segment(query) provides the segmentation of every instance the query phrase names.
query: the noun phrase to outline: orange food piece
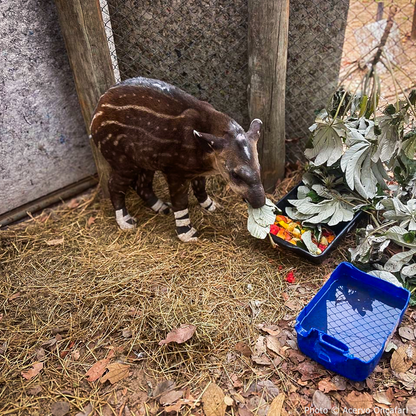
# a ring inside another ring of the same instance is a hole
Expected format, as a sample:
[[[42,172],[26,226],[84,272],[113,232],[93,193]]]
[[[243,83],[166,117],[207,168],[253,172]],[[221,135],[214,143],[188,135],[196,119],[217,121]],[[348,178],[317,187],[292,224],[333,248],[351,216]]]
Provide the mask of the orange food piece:
[[[288,217],[281,215],[277,215],[276,218],[276,222],[282,221],[286,223],[292,222]]]

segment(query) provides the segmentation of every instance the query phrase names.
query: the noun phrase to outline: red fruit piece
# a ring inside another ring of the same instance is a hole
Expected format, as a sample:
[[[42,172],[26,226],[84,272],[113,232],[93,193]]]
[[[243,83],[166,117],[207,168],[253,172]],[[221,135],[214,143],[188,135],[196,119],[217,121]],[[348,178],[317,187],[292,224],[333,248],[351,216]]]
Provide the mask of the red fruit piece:
[[[322,244],[319,244],[318,247],[322,252],[327,248],[327,246]]]
[[[295,279],[296,280],[294,275],[294,271],[289,271],[286,276],[286,281],[289,283],[295,283]]]
[[[280,229],[280,227],[279,227],[274,224],[273,224],[271,225],[270,226],[270,233],[274,235],[277,235]]]

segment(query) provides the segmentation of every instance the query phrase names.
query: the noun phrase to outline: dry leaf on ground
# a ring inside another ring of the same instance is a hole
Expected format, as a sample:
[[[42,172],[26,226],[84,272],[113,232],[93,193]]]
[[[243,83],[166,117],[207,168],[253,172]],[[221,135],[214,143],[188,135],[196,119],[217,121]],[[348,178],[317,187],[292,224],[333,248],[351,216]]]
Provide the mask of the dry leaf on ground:
[[[353,391],[346,396],[346,400],[349,404],[356,412],[355,414],[364,414],[369,413],[373,406],[373,399],[370,394],[366,393],[360,393]]]
[[[61,401],[58,402],[54,403],[53,403],[51,407],[51,412],[53,416],[63,416],[69,413],[70,407],[69,403]]]
[[[278,325],[274,325],[258,324],[257,327],[258,328],[263,331],[269,334],[270,335],[275,336],[279,335],[281,331]]]
[[[336,391],[338,390],[337,386],[328,379],[324,379],[324,380],[319,381],[318,386],[319,390],[325,393],[328,393],[332,391]]]
[[[154,391],[153,392],[153,397],[156,398],[174,389],[175,388],[175,384],[174,381],[170,380],[165,380],[159,383],[158,383]]]
[[[42,391],[42,387],[39,385],[35,385],[37,386],[34,386],[27,391],[28,394],[34,396],[35,396],[41,392]]]
[[[284,393],[280,393],[273,401],[271,404],[268,414],[268,416],[281,416],[282,412],[282,410],[285,398],[285,394]]]
[[[93,382],[97,380],[103,375],[110,360],[109,358],[105,358],[105,359],[100,360],[93,365],[87,372],[85,375],[87,378],[88,382]]]
[[[404,373],[399,373],[393,372],[393,373],[398,379],[406,389],[411,390],[416,389],[416,375],[412,373],[408,372]]]
[[[330,397],[326,395],[326,394],[319,390],[316,390],[313,396],[312,401],[315,408],[320,413],[322,413],[327,414],[328,412],[332,407],[332,403]]]
[[[252,410],[250,410],[245,406],[241,407],[240,406],[238,410],[239,412],[239,416],[253,416],[253,412],[250,411]]]
[[[32,368],[25,372],[21,372],[21,374],[25,379],[29,380],[39,374],[43,367],[43,363],[39,362],[37,362],[32,365]]]
[[[299,364],[296,369],[298,371],[302,374],[302,378],[301,376],[302,381],[309,381],[321,376],[323,370],[315,363],[311,361],[307,360],[305,360],[305,361]]]
[[[87,226],[90,226],[95,222],[96,218],[97,217],[90,217],[87,222]]]
[[[331,381],[336,387],[338,391],[342,391],[346,390],[347,384],[347,379],[344,377],[339,375],[335,375],[331,380]]]
[[[280,355],[280,349],[282,346],[279,341],[277,337],[269,335],[267,336],[266,337],[266,344],[267,348],[275,353]]]
[[[206,416],[225,416],[226,406],[227,406],[224,401],[225,396],[221,388],[217,384],[211,383],[205,391],[202,397],[203,409]]]
[[[394,395],[391,389],[387,390],[389,391],[383,392],[377,392],[373,393],[373,397],[376,402],[382,404],[386,405],[390,405],[392,402],[394,398]]]
[[[91,403],[87,403],[89,404],[82,409],[84,410],[80,412],[75,415],[76,416],[90,416],[93,411],[93,409]]]
[[[400,327],[398,331],[399,335],[403,338],[411,341],[415,339],[415,336],[414,331],[412,328],[408,327]]]
[[[165,405],[163,406],[171,405],[183,397],[183,391],[181,390],[172,390],[162,395],[159,400],[160,404]]]
[[[224,403],[228,406],[233,406],[234,402],[234,400],[229,396],[225,396],[224,401]]]
[[[416,415],[416,397],[413,397],[409,399],[406,405],[407,414],[414,415]]]
[[[410,369],[412,365],[412,360],[408,355],[408,350],[407,346],[403,345],[393,352],[390,363],[391,367],[394,372],[403,373]]]
[[[175,403],[170,406],[166,406],[164,409],[165,413],[175,412],[179,413],[182,406],[186,405],[193,409],[197,406],[199,406],[199,402],[194,398],[192,396],[188,397],[190,398],[180,399]]]
[[[46,241],[46,244],[49,246],[54,246],[59,245],[64,243],[64,237],[56,239],[53,239]]]
[[[252,353],[250,348],[246,343],[242,342],[237,342],[239,343],[235,344],[235,350],[239,352],[243,355],[247,357],[250,357]]]
[[[107,364],[106,368],[109,371],[102,378],[101,376],[100,382],[103,383],[108,380],[112,384],[114,384],[119,381],[127,377],[128,377],[129,373],[130,365],[129,365],[118,363]]]
[[[168,333],[166,339],[160,341],[159,344],[160,346],[173,342],[179,343],[177,344],[183,343],[190,339],[196,331],[196,327],[194,325],[184,324],[178,328],[174,329]]]
[[[132,336],[132,331],[128,328],[126,328],[122,330],[122,336],[125,338],[131,338]]]

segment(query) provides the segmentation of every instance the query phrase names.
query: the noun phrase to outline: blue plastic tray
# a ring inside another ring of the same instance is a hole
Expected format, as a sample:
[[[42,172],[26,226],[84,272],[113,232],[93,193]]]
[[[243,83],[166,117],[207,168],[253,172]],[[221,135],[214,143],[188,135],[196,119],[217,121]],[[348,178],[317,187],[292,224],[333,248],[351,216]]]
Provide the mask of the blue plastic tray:
[[[328,280],[310,302],[301,312],[297,318],[295,328],[297,332],[298,345],[302,352],[327,368],[352,380],[362,381],[374,370],[382,355],[386,344],[401,321],[410,299],[409,291],[361,271],[349,263],[343,262],[335,269]]]

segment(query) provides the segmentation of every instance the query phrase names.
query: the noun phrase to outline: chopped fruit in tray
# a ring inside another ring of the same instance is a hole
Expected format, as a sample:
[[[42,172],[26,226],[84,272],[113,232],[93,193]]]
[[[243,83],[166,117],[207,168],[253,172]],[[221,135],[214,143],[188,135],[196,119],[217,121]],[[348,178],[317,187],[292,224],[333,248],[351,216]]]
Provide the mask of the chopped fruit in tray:
[[[335,234],[327,228],[318,229],[321,227],[310,228],[312,227],[305,227],[299,222],[295,222],[288,217],[283,215],[277,215],[276,218],[275,223],[270,226],[270,233],[292,244],[300,247],[314,254],[321,254],[335,238]]]

